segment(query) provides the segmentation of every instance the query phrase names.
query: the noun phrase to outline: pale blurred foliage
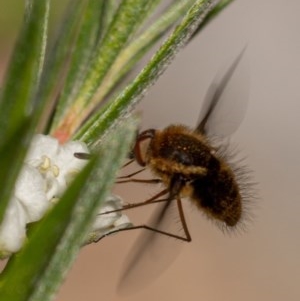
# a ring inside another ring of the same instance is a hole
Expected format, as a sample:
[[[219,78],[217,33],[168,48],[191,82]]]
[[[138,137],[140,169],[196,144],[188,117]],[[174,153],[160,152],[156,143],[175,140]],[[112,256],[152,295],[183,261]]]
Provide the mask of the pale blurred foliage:
[[[0,0],[0,82],[2,82],[3,74],[9,60],[10,54],[14,44],[17,35],[19,30],[23,15],[24,5],[25,1],[15,0]],[[52,0],[52,6],[50,18],[50,28],[51,32],[55,31],[56,20],[60,17],[63,11],[65,4],[69,1],[65,0]]]

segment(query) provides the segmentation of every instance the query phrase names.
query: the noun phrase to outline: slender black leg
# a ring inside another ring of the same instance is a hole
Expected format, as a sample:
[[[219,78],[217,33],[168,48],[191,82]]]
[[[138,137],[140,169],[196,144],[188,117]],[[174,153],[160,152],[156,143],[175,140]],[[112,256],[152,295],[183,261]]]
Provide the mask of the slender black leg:
[[[94,242],[97,242],[108,236],[121,232],[139,229],[145,229],[156,233],[177,239],[187,242],[190,242],[191,240],[190,235],[189,237],[185,237],[167,232],[161,230],[145,225],[136,225],[138,226],[133,226],[128,228],[118,229],[111,232],[101,237],[97,240]],[[189,233],[188,234],[189,236]]]

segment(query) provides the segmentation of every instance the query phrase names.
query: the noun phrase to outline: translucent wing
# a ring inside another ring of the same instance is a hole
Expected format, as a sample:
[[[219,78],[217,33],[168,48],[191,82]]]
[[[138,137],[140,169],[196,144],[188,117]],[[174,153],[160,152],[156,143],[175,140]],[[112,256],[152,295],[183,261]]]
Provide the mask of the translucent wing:
[[[226,72],[217,76],[209,88],[204,100],[199,119],[199,123],[195,130],[203,134],[217,136],[228,136],[235,132],[244,118],[248,102],[249,88],[249,72],[247,72],[247,65],[242,58],[246,49],[245,47],[229,67]]]
[[[156,279],[175,260],[180,252],[182,243],[177,239],[148,230],[141,230],[140,236],[139,236],[127,257],[125,261],[125,266],[118,285],[118,292],[123,295],[130,294],[137,291]],[[180,230],[176,221],[177,209],[176,200],[172,200],[159,205],[154,212],[148,224],[153,227],[167,232],[171,232],[180,235]]]

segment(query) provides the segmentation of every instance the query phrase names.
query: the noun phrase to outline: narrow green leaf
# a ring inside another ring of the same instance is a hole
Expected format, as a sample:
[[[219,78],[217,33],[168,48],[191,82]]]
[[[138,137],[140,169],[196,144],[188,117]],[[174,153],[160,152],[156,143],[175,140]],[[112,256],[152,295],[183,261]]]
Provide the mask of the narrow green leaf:
[[[148,27],[125,48],[119,55],[110,69],[96,93],[93,97],[93,102],[104,98],[111,90],[133,67],[152,46],[161,38],[178,19],[184,15],[191,6],[194,0],[190,0],[188,1],[177,1],[168,8],[167,10],[155,23]]]
[[[122,50],[141,24],[145,16],[149,15],[149,10],[153,8],[153,3],[157,3],[159,1],[133,0],[123,0],[120,5],[106,34],[103,39],[99,48],[94,58],[91,62],[90,67],[85,80],[74,102],[67,115],[64,116],[63,121],[57,128],[52,128],[51,132],[55,137],[62,136],[69,137],[73,133],[94,107],[96,105],[90,102],[91,98],[98,88],[101,82],[118,55]]]
[[[77,20],[77,23],[79,28],[76,40],[73,46],[74,51],[70,55],[68,60],[69,66],[65,81],[64,82],[64,86],[61,92],[56,109],[55,117],[52,123],[54,127],[60,120],[61,116],[63,116],[68,108],[72,103],[77,92],[86,74],[86,70],[92,55],[95,51],[95,47],[98,41],[101,27],[101,19],[104,3],[106,1],[100,1],[88,0],[87,4],[81,12],[81,18]]]
[[[80,93],[77,97],[75,106],[85,105],[89,101],[113,63],[126,44],[141,25],[146,18],[160,1],[156,0],[152,1],[140,0],[123,0],[114,16],[106,34],[91,64],[91,68],[88,74]]]
[[[115,174],[127,153],[135,131],[135,123],[126,122],[115,133],[112,139],[103,146],[99,155],[89,162],[85,169],[79,174],[56,206],[39,222],[33,225],[29,233],[28,241],[18,254],[12,256],[0,277],[0,300],[29,301],[45,301],[52,300],[58,287],[76,256],[89,230],[90,226],[98,211],[102,200],[106,197],[114,181]]]
[[[14,50],[4,84],[0,102],[0,132],[1,136],[0,147],[0,169],[1,191],[0,214],[0,222],[1,222],[16,180],[23,163],[24,158],[34,129],[34,121],[37,120],[34,98],[40,78],[40,75],[44,57],[46,41],[46,30],[48,22],[49,5],[48,1],[38,1],[33,0],[25,2],[27,3],[23,26]]]
[[[102,39],[106,33],[113,19],[118,6],[118,2],[114,0],[105,0],[102,12],[101,21],[101,27],[99,28],[100,32],[98,35],[98,36],[100,43]]]
[[[0,181],[1,185],[0,192],[1,197],[0,206],[0,224],[1,224],[5,211],[7,205],[9,201],[19,172],[22,166],[30,141],[31,127],[30,121],[27,117],[15,132],[10,137],[6,137],[5,142],[0,151]]]
[[[196,31],[194,33],[191,38],[192,38],[195,36],[208,24],[217,16],[218,16],[220,12],[224,10],[227,6],[233,2],[235,0],[220,0],[216,5],[207,15],[204,20],[198,27]]]
[[[163,44],[140,74],[136,77],[132,83],[128,85],[124,91],[116,98],[105,106],[94,117],[90,119],[79,133],[75,135],[76,139],[80,139],[91,145],[100,136],[109,128],[113,125],[116,120],[125,116],[128,112],[133,110],[136,104],[142,97],[150,86],[153,85],[175,56],[178,51],[187,43],[194,31],[204,19],[207,14],[213,7],[213,1],[209,0],[197,0],[188,12],[180,24],[176,28],[167,41]]]
[[[51,113],[54,107],[57,95],[61,87],[65,74],[64,72],[68,61],[67,59],[72,49],[72,45],[76,37],[80,23],[78,20],[81,20],[82,12],[85,9],[87,1],[77,0],[69,0],[69,4],[67,6],[65,14],[58,28],[56,37],[50,51],[47,52],[46,57],[45,66],[42,75],[39,96],[39,101],[46,103],[46,105],[40,122],[38,131],[42,132],[44,129]]]
[[[26,11],[20,34],[15,47],[4,83],[0,101],[0,131],[1,141],[5,140],[6,135],[11,136],[16,130],[32,112],[34,108],[34,98],[39,82],[44,58],[46,42],[46,33],[48,21],[49,5],[49,0],[42,1],[36,0],[28,0],[26,3]]]

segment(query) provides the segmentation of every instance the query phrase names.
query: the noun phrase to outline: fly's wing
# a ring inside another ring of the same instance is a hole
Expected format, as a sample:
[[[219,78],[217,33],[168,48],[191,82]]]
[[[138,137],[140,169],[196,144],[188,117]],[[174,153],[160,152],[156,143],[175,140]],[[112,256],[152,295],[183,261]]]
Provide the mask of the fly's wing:
[[[156,280],[161,273],[166,270],[177,257],[180,252],[183,243],[177,239],[158,233],[146,229],[142,229],[140,235],[133,246],[125,261],[125,265],[118,286],[118,292],[122,295],[128,295],[141,289],[153,281]],[[176,203],[176,200],[170,200],[160,205],[159,203],[151,218],[148,225],[156,229],[181,235],[182,229],[178,229],[178,223],[176,223],[176,218],[178,218],[178,211]]]
[[[249,92],[249,72],[247,72],[247,66],[242,58],[246,49],[245,47],[229,67],[226,72],[217,76],[209,88],[204,100],[199,119],[199,123],[195,130],[205,135],[219,136],[221,137],[228,136],[235,132],[244,118],[246,111]]]

